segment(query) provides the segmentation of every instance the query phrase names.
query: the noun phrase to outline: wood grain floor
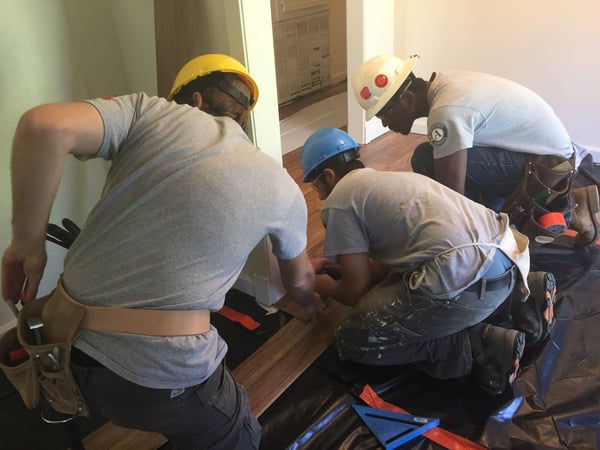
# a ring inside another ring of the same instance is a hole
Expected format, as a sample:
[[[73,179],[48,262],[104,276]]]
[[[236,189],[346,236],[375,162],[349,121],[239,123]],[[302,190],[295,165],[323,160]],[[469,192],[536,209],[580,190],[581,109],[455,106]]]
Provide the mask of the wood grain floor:
[[[348,308],[330,300],[325,310],[317,319],[309,321],[304,317],[301,310],[287,296],[274,305],[291,313],[295,317],[232,372],[238,382],[245,387],[249,397],[251,409],[255,416],[259,417],[333,341],[335,326]],[[410,157],[414,148],[426,140],[425,136],[414,134],[406,136],[389,132],[361,148],[361,159],[366,166],[379,170],[410,171]],[[86,450],[155,450],[165,443],[165,439],[162,435],[121,428],[108,423],[83,439]],[[308,252],[311,257],[318,257],[322,254],[324,230],[320,220],[321,202],[309,184],[302,183],[302,173],[300,165],[298,149],[283,156],[283,165],[301,188],[306,200],[309,213],[308,222]]]

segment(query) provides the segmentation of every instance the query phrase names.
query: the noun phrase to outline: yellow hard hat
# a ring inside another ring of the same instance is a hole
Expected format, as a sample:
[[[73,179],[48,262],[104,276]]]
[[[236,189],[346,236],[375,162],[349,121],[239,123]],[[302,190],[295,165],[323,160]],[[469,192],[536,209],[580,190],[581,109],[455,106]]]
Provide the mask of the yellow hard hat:
[[[251,96],[248,111],[253,108],[258,98],[258,86],[246,69],[240,62],[230,56],[222,54],[206,54],[197,57],[186,63],[179,71],[176,77],[172,88],[167,98],[168,100],[172,100],[175,95],[186,85],[197,78],[208,75],[215,72],[234,73],[241,78],[250,90]]]

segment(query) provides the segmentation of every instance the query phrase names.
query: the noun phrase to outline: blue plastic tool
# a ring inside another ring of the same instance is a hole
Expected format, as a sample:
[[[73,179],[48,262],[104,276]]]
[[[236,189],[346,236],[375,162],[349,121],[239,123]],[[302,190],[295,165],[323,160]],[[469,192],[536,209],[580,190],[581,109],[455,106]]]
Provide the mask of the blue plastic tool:
[[[429,430],[439,425],[439,419],[416,416],[358,405],[353,405],[354,409],[384,448],[386,450],[391,450],[419,436]]]

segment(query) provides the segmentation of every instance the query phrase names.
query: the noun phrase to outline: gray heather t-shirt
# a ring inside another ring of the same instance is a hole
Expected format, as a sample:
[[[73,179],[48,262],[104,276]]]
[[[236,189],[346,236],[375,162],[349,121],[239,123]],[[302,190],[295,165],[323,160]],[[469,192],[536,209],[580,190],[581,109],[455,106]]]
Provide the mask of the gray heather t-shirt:
[[[421,274],[419,287],[434,298],[452,298],[481,277],[489,267],[499,244],[506,232],[511,233],[508,227],[508,217],[504,214],[499,214],[461,195],[430,178],[411,172],[382,172],[366,168],[352,171],[340,180],[324,203],[321,216],[326,229],[324,251],[327,258],[334,259],[337,255],[366,252],[376,261],[399,273],[416,271]]]
[[[97,156],[113,161],[100,199],[91,212],[82,231],[67,254],[63,279],[67,292],[80,302],[90,305],[158,309],[221,309],[226,293],[237,279],[250,253],[264,236],[270,236],[274,255],[282,259],[293,259],[305,249],[307,214],[304,199],[297,185],[276,160],[255,148],[239,125],[228,117],[214,117],[192,107],[141,94],[106,99],[97,99],[90,102],[99,110],[105,125],[104,140]],[[198,384],[210,376],[228,351],[226,344],[213,326],[209,332],[194,336],[174,337],[149,337],[118,333],[84,331],[75,345],[125,379],[147,387],[171,389]]]
[[[539,96],[531,90],[512,81],[489,74],[465,71],[437,73],[429,88],[427,97],[430,107],[427,122],[428,136],[433,146],[433,154],[435,159],[447,156],[462,149],[468,149],[474,146],[495,147],[507,150],[542,155],[558,155],[568,158],[572,156],[573,150],[569,134],[550,106]]]

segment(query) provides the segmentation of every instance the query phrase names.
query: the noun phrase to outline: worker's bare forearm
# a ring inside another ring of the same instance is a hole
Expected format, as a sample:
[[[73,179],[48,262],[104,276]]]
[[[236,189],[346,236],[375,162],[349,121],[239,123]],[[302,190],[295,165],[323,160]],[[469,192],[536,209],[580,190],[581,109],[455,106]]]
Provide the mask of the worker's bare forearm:
[[[467,149],[462,149],[448,156],[434,160],[434,168],[436,180],[459,193],[464,194],[466,176],[467,154]]]
[[[347,283],[345,283],[343,279],[335,280],[328,275],[318,275],[316,281],[315,289],[322,298],[332,298],[338,302],[350,306],[354,306],[361,297],[357,296],[352,292],[347,289]]]

